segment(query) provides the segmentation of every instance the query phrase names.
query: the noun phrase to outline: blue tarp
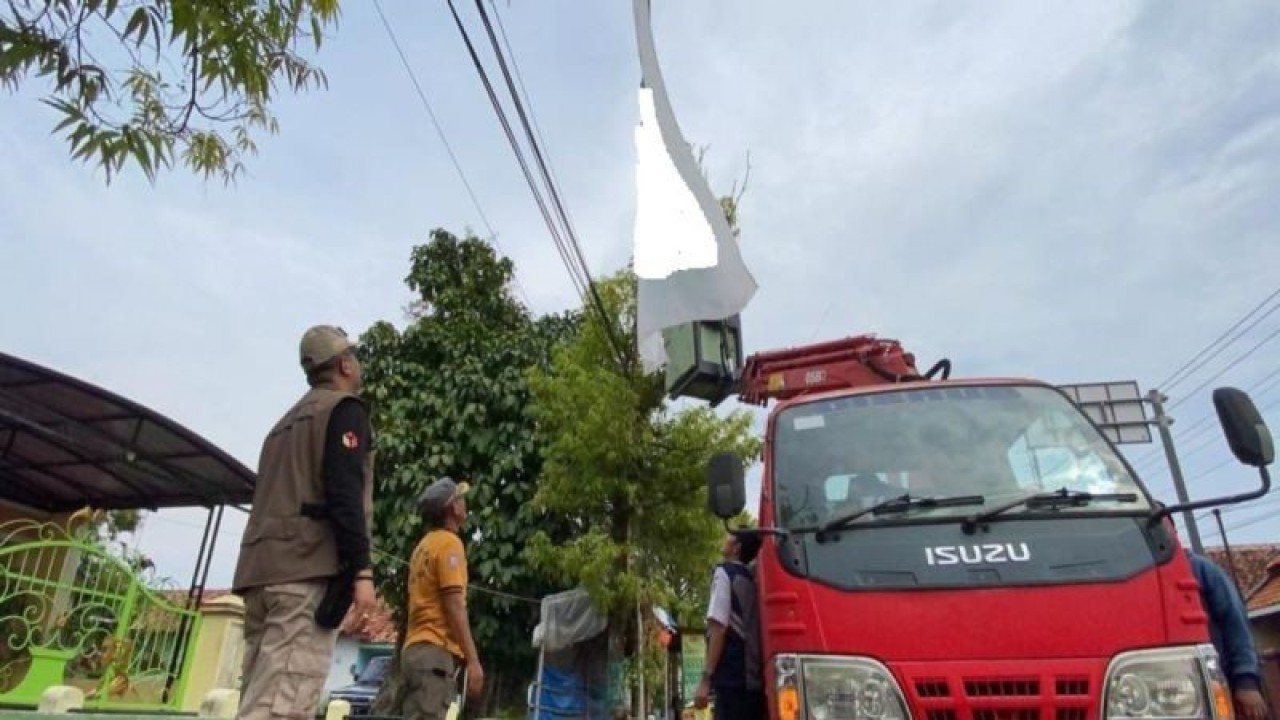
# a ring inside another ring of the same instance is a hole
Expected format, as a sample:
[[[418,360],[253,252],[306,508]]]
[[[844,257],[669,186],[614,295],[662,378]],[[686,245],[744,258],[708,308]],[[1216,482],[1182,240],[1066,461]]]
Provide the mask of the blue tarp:
[[[551,667],[544,667],[541,682],[535,685],[536,697],[530,697],[529,717],[535,720],[565,720],[569,719],[604,720],[609,717],[607,695],[602,688],[590,688],[575,674],[557,670]],[[534,704],[535,700],[540,708],[534,718]]]
[[[611,717],[606,642],[607,619],[595,609],[588,594],[581,587],[546,597],[541,604],[541,621],[534,632],[533,643],[540,651],[541,674],[530,685],[527,717],[531,720],[607,720]]]

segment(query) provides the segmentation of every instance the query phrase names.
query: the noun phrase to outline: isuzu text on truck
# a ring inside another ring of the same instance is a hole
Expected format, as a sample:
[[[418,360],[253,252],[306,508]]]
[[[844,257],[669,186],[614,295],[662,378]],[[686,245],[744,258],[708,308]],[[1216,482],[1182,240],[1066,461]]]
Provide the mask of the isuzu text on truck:
[[[765,539],[756,563],[765,682],[772,718],[822,720],[1225,720],[1233,716],[1231,699],[1209,637],[1195,579],[1168,520],[1169,513],[1257,498],[1268,489],[1273,439],[1247,394],[1227,387],[1214,392],[1214,403],[1227,440],[1237,459],[1260,470],[1263,488],[1253,493],[1161,508],[1101,430],[1059,388],[1023,379],[950,379],[946,361],[922,375],[896,341],[862,337],[751,356],[737,375],[736,391],[743,402],[763,405],[778,399],[768,416],[758,522]],[[745,508],[743,460],[722,454],[711,461],[708,482],[710,509],[726,521]]]

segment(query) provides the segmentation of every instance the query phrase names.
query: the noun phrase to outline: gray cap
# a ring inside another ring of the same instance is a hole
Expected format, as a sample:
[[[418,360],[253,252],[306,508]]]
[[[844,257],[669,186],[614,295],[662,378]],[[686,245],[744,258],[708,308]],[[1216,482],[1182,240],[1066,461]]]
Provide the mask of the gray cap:
[[[457,482],[446,476],[438,479],[429,485],[420,495],[418,499],[418,507],[421,512],[432,512],[437,511],[467,493],[471,487],[468,482]]]

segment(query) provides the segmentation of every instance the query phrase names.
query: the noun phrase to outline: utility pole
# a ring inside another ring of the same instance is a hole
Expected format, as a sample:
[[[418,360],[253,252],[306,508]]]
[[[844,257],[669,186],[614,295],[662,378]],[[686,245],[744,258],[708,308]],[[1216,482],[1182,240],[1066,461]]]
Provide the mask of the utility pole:
[[[1222,519],[1222,514],[1219,508],[1212,509],[1222,540],[1226,555],[1229,568],[1233,583],[1241,600],[1245,601],[1245,594],[1238,577],[1231,548]],[[1273,694],[1274,686],[1264,678],[1261,678],[1261,691],[1268,706],[1275,707]]]
[[[645,687],[644,646],[644,638],[645,628],[641,611],[641,601],[637,595],[636,606],[637,637],[636,664],[638,671],[638,697],[636,705],[636,720],[644,720],[646,716],[647,699]]]
[[[1166,458],[1169,466],[1174,487],[1179,503],[1184,504],[1189,502],[1189,498],[1169,427],[1173,424],[1174,419],[1165,414],[1164,403],[1168,398],[1160,393],[1157,389],[1152,389],[1146,397],[1152,406],[1156,425],[1161,438]],[[1183,511],[1184,521],[1193,551],[1200,555],[1204,551],[1193,511]]]
[[[1221,510],[1216,508],[1212,511],[1215,517],[1225,550],[1228,564],[1231,576],[1236,588],[1242,599],[1244,598],[1244,593],[1239,580],[1237,573],[1233,555],[1222,519]]]

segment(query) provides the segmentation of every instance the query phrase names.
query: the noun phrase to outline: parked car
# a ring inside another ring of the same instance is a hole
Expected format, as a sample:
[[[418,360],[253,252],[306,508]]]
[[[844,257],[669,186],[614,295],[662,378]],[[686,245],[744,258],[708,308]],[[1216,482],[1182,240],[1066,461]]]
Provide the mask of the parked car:
[[[354,717],[369,714],[371,706],[390,668],[392,658],[388,656],[379,656],[370,659],[363,670],[357,674],[355,666],[352,666],[352,672],[355,682],[351,685],[342,687],[331,691],[325,705],[334,700],[343,700],[351,704],[350,716]],[[320,708],[323,715],[324,708]]]

